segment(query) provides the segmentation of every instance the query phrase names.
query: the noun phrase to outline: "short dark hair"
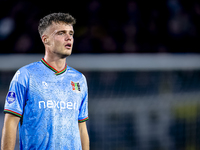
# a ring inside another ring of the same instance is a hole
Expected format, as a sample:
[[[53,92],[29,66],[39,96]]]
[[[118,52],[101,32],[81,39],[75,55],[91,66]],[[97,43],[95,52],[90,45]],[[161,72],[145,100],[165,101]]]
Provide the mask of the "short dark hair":
[[[41,19],[40,18],[38,29],[40,36],[42,36],[44,32],[47,28],[48,27],[51,25],[53,24],[51,23],[62,23],[71,24],[73,26],[76,22],[75,18],[69,14],[67,13],[53,13],[51,14],[50,14],[46,16]]]

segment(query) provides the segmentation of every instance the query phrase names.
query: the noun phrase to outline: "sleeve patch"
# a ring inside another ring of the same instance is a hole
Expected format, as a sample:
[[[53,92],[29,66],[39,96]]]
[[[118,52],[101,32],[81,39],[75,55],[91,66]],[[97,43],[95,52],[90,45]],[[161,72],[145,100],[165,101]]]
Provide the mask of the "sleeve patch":
[[[7,97],[6,99],[9,104],[13,103],[16,99],[16,95],[15,92],[10,92],[12,91],[8,92]]]

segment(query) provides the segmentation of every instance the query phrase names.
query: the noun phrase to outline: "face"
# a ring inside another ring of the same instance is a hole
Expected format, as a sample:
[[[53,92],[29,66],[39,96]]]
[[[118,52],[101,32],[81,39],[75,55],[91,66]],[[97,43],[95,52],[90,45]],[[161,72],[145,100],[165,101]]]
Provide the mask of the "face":
[[[70,55],[71,55],[74,40],[73,37],[74,33],[73,26],[69,24],[62,23],[58,23],[56,24],[54,23],[50,26],[49,26],[42,37],[42,40],[45,45],[47,51],[52,54],[58,56],[62,58],[64,58]]]

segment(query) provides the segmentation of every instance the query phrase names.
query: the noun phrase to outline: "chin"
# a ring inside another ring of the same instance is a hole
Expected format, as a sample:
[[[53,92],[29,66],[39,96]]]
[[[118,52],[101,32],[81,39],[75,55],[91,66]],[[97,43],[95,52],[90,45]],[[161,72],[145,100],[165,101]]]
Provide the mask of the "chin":
[[[71,53],[64,53],[66,54],[61,54],[61,58],[65,58],[71,55]]]

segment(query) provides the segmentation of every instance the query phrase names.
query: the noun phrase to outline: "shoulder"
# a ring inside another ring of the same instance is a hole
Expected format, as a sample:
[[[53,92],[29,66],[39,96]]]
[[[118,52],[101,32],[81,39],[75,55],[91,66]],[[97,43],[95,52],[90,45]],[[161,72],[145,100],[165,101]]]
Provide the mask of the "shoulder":
[[[42,65],[41,61],[36,61],[38,62],[34,62],[26,65],[20,68],[20,70],[25,70],[30,71],[41,66]]]
[[[35,72],[39,67],[40,69],[42,64],[41,61],[37,61],[39,62],[34,62],[26,65],[20,68],[18,71],[24,74],[28,74],[32,72]]]
[[[17,70],[12,80],[12,81],[16,81],[22,83],[20,82],[24,82],[25,79],[27,81],[29,77],[31,72],[35,70],[34,69],[35,67],[39,67],[37,66],[41,63],[39,62],[36,62],[29,64],[22,67]]]
[[[66,67],[68,67],[67,71],[68,69],[68,73],[74,75],[78,77],[82,78],[86,79],[85,78],[84,74],[73,68],[69,66]]]

